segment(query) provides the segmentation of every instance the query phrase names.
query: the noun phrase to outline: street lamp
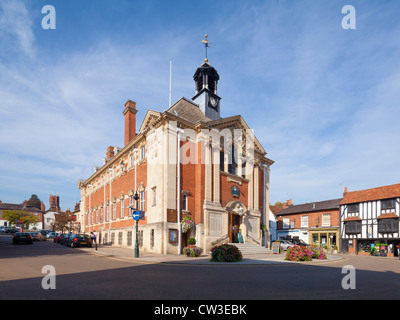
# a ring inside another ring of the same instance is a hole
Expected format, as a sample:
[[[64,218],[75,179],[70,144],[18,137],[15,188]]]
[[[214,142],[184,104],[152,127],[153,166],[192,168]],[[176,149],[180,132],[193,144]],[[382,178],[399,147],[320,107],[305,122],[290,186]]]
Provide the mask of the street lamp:
[[[138,220],[136,220],[136,236],[135,243],[134,256],[135,258],[139,258],[139,252],[138,235]],[[131,210],[131,216],[133,212],[133,210],[137,211],[138,209],[138,202],[139,198],[138,193],[136,190],[134,197],[133,195],[133,199],[134,199],[136,203],[135,208],[134,210],[133,205],[128,206]]]

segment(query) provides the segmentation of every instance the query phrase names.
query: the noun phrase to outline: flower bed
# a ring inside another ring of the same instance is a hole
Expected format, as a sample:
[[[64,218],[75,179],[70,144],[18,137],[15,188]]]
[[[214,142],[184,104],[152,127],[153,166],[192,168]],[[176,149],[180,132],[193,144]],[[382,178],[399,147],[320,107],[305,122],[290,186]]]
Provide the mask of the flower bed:
[[[286,255],[285,260],[294,261],[310,261],[313,259],[327,259],[326,254],[322,248],[315,246],[304,246],[294,245],[296,246],[289,247],[286,252]]]
[[[211,257],[210,261],[213,262],[237,262],[242,261],[243,257],[242,258],[242,254],[240,251],[236,246],[227,244],[223,244],[223,245],[213,247],[210,252],[211,253]]]
[[[188,245],[183,249],[183,253],[187,256],[194,257],[200,257],[203,251],[203,249],[194,245]]]
[[[316,246],[310,246],[308,247],[312,252],[312,258],[315,259],[327,259],[326,252],[326,250],[324,248]]]
[[[286,252],[286,255],[285,260],[296,261],[311,261],[312,259],[312,251],[307,248],[309,247],[307,247],[296,245],[289,247]]]

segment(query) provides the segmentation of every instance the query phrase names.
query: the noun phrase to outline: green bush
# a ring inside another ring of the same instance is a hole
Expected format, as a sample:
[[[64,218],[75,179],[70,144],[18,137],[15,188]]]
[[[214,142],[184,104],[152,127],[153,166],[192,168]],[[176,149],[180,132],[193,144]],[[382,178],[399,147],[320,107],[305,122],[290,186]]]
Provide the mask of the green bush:
[[[196,245],[196,239],[192,237],[188,239],[188,245]]]
[[[227,244],[223,244],[223,245],[213,247],[210,252],[211,253],[211,257],[210,261],[213,262],[237,262],[242,261],[243,257],[242,258],[242,254],[240,251],[236,246]]]

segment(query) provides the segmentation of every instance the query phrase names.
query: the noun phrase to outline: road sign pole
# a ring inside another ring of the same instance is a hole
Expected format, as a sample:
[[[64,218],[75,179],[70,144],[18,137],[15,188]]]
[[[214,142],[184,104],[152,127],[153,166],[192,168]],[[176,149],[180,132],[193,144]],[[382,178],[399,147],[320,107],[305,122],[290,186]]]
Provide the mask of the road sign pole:
[[[136,220],[136,233],[135,248],[135,258],[139,258],[139,254],[138,239],[138,220]]]
[[[133,206],[133,205],[128,206],[130,207],[126,207],[133,211],[131,211],[132,217],[133,219],[136,223],[136,234],[134,252],[134,256],[135,258],[139,258],[139,253],[138,234],[138,220],[140,219],[141,213],[142,212],[138,211],[138,201],[139,197],[137,193],[137,191],[133,197],[133,198],[136,202],[136,208],[134,211]]]
[[[135,248],[135,253],[134,257],[137,258],[139,258],[139,254],[138,237],[138,219],[136,219],[136,231]],[[136,204],[136,212],[138,209],[138,201],[139,197],[137,192],[136,192],[134,197]]]

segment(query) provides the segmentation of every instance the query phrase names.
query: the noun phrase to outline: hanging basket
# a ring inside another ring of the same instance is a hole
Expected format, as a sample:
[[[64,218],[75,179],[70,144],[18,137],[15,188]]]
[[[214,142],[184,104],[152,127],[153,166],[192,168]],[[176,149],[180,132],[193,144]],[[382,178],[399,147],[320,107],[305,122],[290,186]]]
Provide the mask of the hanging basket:
[[[181,223],[182,227],[182,232],[185,233],[189,230],[194,226],[194,222],[191,218],[191,217],[187,215],[186,214]]]

